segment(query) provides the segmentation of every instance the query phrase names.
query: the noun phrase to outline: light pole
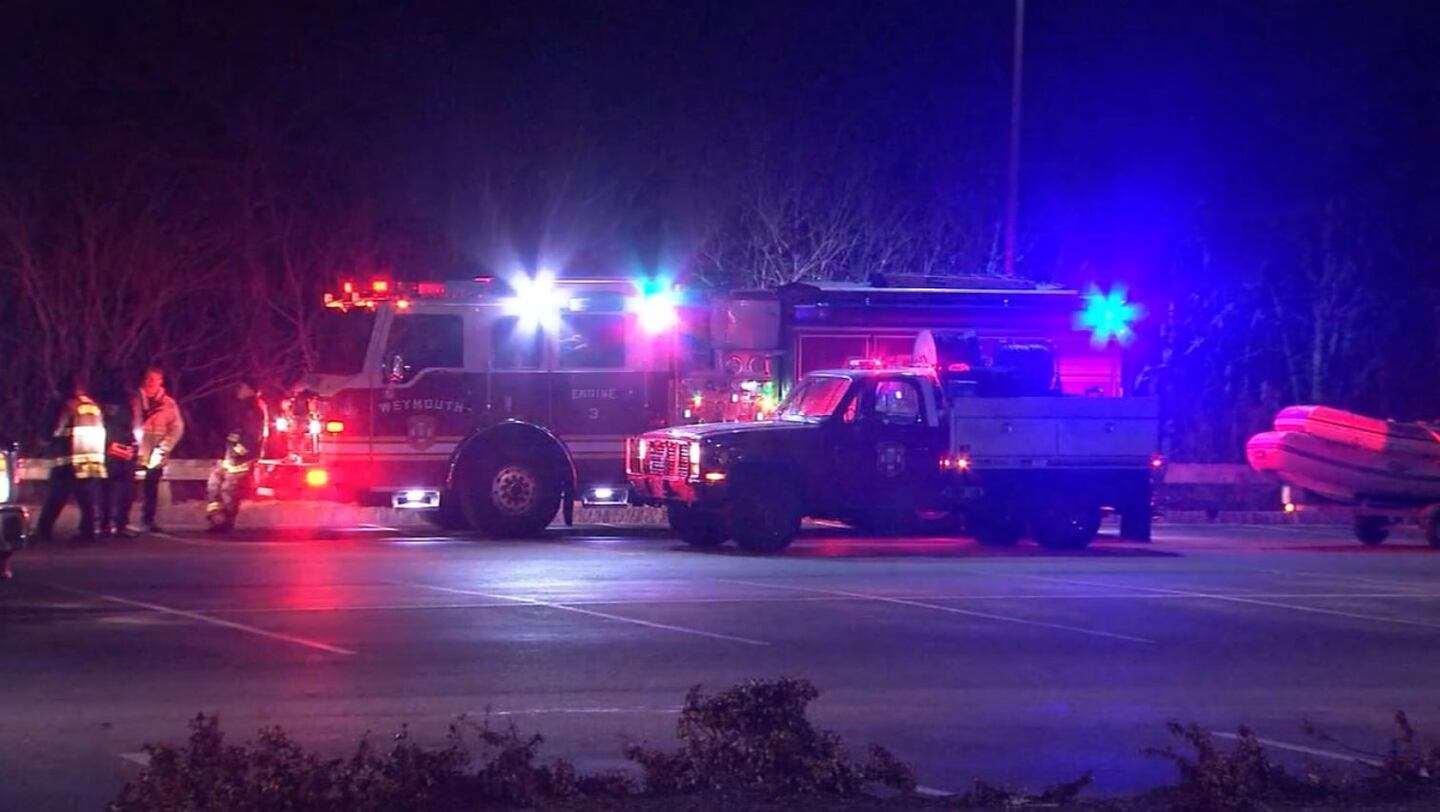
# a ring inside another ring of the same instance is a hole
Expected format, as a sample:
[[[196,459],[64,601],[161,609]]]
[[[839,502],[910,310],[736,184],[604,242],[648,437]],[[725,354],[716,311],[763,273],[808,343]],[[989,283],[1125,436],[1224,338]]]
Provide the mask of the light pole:
[[[1006,213],[1004,237],[1004,272],[1006,276],[1014,276],[1018,221],[1019,173],[1021,117],[1025,0],[1015,0],[1015,18],[1013,42],[1013,60],[1009,136]]]

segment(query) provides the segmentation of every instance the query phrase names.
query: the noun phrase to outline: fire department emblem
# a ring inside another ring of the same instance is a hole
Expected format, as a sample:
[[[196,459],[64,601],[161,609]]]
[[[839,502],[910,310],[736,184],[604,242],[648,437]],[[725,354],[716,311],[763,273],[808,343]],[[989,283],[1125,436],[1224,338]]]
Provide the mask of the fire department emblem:
[[[889,478],[893,478],[903,474],[905,467],[905,449],[903,445],[897,444],[878,444],[877,449],[877,463],[880,473]]]
[[[407,435],[411,446],[419,451],[429,448],[434,442],[437,431],[436,421],[434,417],[426,416],[411,416],[407,424]]]

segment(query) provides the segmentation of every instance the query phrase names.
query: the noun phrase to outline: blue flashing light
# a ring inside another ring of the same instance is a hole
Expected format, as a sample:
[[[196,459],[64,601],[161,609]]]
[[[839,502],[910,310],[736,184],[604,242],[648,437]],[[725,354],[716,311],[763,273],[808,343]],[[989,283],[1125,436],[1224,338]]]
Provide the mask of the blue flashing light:
[[[677,293],[673,285],[667,278],[648,278],[634,281],[638,294],[629,301],[629,308],[636,316],[641,330],[648,335],[657,335],[675,327],[679,323]]]
[[[1133,323],[1144,315],[1144,309],[1139,305],[1126,301],[1126,289],[1118,284],[1108,292],[1103,292],[1097,287],[1092,286],[1086,294],[1084,307],[1077,317],[1077,326],[1091,331],[1093,344],[1098,347],[1106,346],[1113,340],[1122,345],[1128,344],[1134,338]]]

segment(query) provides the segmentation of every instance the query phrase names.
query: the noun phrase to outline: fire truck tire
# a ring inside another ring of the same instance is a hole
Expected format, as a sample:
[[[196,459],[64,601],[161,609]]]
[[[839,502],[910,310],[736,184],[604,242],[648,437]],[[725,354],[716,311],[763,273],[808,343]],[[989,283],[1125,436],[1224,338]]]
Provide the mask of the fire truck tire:
[[[722,516],[712,511],[704,511],[688,505],[673,503],[666,508],[668,522],[673,531],[688,545],[700,548],[713,548],[722,545],[729,536]]]
[[[803,505],[793,486],[796,479],[776,476],[753,476],[739,479],[732,494],[731,509],[731,525],[736,542],[744,550],[754,553],[774,553],[785,549],[798,534],[803,516]]]
[[[1034,520],[1033,527],[1036,541],[1043,547],[1054,550],[1077,550],[1085,548],[1094,539],[1099,523],[1096,519],[1099,514],[1099,509],[1090,505],[1061,503],[1049,505]]]
[[[440,505],[436,510],[423,511],[423,517],[431,524],[441,529],[449,531],[466,531],[472,528],[457,494],[447,491],[441,495]]]
[[[523,538],[536,536],[552,522],[560,506],[562,486],[561,477],[533,455],[501,454],[482,458],[473,467],[463,486],[462,503],[465,516],[476,531],[493,538]]]

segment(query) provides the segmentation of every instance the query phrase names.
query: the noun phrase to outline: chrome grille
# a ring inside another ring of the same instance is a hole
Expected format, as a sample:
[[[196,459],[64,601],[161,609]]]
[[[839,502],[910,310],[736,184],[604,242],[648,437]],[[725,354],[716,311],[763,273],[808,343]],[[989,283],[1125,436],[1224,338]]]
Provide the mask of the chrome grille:
[[[646,439],[646,452],[641,471],[646,474],[673,477],[688,477],[690,470],[690,441],[662,439],[664,440]]]

